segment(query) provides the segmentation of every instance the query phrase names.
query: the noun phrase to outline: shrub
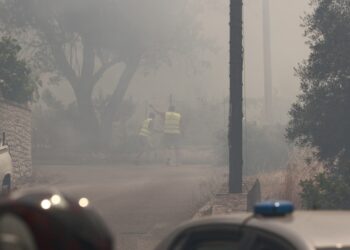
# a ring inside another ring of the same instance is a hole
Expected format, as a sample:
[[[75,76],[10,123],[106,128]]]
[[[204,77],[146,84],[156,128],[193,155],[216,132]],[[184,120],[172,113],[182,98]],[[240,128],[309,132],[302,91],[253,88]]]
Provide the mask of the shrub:
[[[350,185],[349,164],[341,164],[337,166],[324,172],[319,174],[314,177],[307,180],[301,182],[302,191],[301,196],[303,207],[307,209],[350,209]]]
[[[21,49],[21,48],[17,41],[11,38],[5,37],[0,42],[0,89],[3,97],[8,100],[13,101],[20,103],[26,103],[33,100],[34,93],[36,93],[37,87],[32,77],[32,73],[26,62],[23,60],[18,59],[18,55]]]
[[[280,125],[261,126],[251,121],[244,129],[243,147],[244,157],[244,170],[245,174],[251,175],[268,171],[285,168],[286,164],[288,160],[289,148],[283,134],[284,130],[284,127]],[[228,164],[228,155],[227,130],[222,130],[217,133],[217,139],[216,154],[218,157],[218,165],[224,165]]]

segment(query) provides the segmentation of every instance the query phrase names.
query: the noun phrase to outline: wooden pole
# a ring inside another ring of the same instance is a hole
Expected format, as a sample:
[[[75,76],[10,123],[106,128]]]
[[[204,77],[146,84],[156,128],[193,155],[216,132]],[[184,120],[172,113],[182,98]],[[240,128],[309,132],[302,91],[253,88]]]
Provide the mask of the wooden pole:
[[[270,5],[269,0],[263,0],[263,35],[264,57],[264,89],[265,103],[264,107],[265,113],[265,120],[268,124],[273,122],[272,100],[272,75],[271,52],[271,46],[270,15]]]
[[[243,125],[242,127],[243,119],[243,63],[243,0],[231,0],[230,5],[230,106],[229,129],[229,193],[242,193],[243,165],[243,156],[242,143]]]

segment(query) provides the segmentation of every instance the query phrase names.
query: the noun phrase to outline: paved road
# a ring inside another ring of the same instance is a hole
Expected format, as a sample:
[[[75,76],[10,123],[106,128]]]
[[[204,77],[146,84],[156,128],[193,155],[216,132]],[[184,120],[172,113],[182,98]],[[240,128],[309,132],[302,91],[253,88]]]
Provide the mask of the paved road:
[[[42,166],[35,168],[39,179],[39,185],[48,185],[57,187],[66,193],[79,197],[88,197],[91,201],[92,205],[105,220],[117,240],[118,249],[151,249],[157,241],[179,223],[190,218],[198,207],[207,197],[210,192],[222,182],[224,169],[205,166],[191,166],[171,167],[149,166]]]

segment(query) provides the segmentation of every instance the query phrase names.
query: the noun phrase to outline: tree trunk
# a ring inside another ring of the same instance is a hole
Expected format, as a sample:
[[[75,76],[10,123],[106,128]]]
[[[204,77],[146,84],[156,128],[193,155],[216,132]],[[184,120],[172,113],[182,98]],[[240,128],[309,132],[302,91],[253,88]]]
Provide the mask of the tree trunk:
[[[100,124],[98,120],[92,98],[93,91],[96,84],[101,78],[106,71],[118,62],[117,60],[112,60],[103,65],[95,72],[96,52],[93,46],[86,38],[82,36],[82,43],[83,47],[82,56],[82,65],[80,73],[68,60],[62,43],[57,43],[55,39],[55,35],[46,27],[47,32],[45,33],[50,44],[58,68],[65,77],[71,86],[74,92],[77,105],[77,114],[79,117],[78,128],[81,139],[81,145],[86,149],[94,149],[95,151],[98,144],[98,139]]]
[[[229,136],[229,189],[230,193],[242,193],[242,179],[243,155],[242,144],[242,121],[243,117],[242,106],[242,101],[243,97],[242,92],[243,80],[242,76],[243,68],[243,25],[242,20],[243,4],[243,0],[231,0],[230,9],[230,19],[231,17],[230,26],[230,101]]]
[[[83,148],[96,150],[97,144],[97,139],[99,128],[99,123],[96,114],[92,98],[92,93],[95,85],[97,81],[94,77],[95,63],[95,52],[93,46],[82,36],[83,51],[82,55],[83,59],[81,70],[81,75],[74,84],[72,84],[74,91],[77,103],[78,114],[79,122],[78,121],[80,136],[81,134],[81,143]]]
[[[106,147],[111,147],[111,136],[113,128],[113,122],[117,121],[119,120],[118,113],[120,110],[124,97],[132,79],[138,68],[139,64],[139,59],[131,61],[126,63],[125,68],[120,78],[117,86],[111,97],[110,101],[107,106],[102,116],[101,123],[101,143]]]
[[[98,119],[97,119],[92,99],[92,92],[93,88],[89,87],[87,83],[80,82],[74,90],[76,98],[77,104],[77,109],[79,121],[78,123],[78,127],[81,137],[81,143],[84,148],[89,149],[93,149],[97,147],[96,142],[98,133],[99,125]]]

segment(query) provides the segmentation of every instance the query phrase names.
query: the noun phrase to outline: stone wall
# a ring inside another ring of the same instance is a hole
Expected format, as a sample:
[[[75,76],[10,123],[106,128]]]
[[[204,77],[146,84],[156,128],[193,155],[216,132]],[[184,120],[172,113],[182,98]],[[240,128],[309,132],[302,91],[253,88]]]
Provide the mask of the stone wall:
[[[0,99],[0,132],[6,132],[6,141],[9,146],[11,156],[13,161],[14,169],[14,180],[24,179],[32,176],[32,158],[31,145],[32,135],[31,110],[27,107],[10,102]]]

